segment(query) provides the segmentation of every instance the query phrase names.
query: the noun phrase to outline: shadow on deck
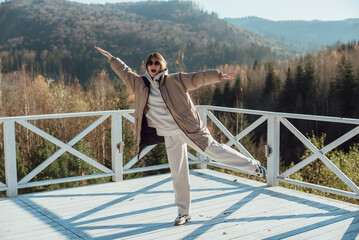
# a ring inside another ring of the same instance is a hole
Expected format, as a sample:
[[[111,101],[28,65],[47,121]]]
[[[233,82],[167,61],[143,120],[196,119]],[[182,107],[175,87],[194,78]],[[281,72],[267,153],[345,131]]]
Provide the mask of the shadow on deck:
[[[268,187],[263,183],[205,169],[207,170],[191,170],[192,200],[192,219],[188,224],[178,227],[172,225],[177,213],[174,201],[171,178],[169,174],[165,174],[104,184],[22,195],[14,198],[0,198],[0,239],[186,239],[285,239],[307,239],[311,238],[330,239],[359,239],[359,206],[312,195],[279,187]]]

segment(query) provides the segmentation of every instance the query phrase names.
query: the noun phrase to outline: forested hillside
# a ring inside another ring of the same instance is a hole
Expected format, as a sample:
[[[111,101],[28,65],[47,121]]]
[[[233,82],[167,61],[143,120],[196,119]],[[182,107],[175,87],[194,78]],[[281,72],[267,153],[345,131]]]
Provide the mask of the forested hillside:
[[[123,86],[118,87],[119,79],[108,66],[107,60],[92,47],[96,44],[119,56],[138,71],[141,71],[141,61],[152,51],[161,51],[169,63],[170,71],[190,71],[214,66],[223,72],[237,71],[236,79],[200,88],[190,93],[195,104],[203,104],[305,114],[325,115],[350,118],[359,118],[359,44],[355,41],[330,46],[319,52],[286,60],[278,58],[288,53],[273,42],[264,42],[255,35],[238,29],[199,9],[191,2],[174,1],[166,2],[144,2],[129,4],[87,5],[64,1],[36,0],[14,0],[0,5],[0,68],[0,116],[13,116],[92,111],[133,108],[133,95]],[[60,148],[17,124],[16,131],[18,177],[19,180]],[[111,162],[110,139],[111,121],[106,121],[74,146],[75,148],[110,168]],[[342,124],[332,124],[310,121],[290,120],[318,149],[356,127]],[[35,177],[35,181],[98,173],[93,167],[70,154],[66,153]],[[359,185],[359,135],[327,154],[340,169],[355,183]],[[73,118],[67,119],[30,121],[35,125],[66,143],[92,122],[93,118],[82,119]],[[311,153],[285,128],[281,127],[281,172]],[[320,161],[314,161],[307,168],[296,172],[291,178],[348,190]],[[264,146],[266,142],[266,125],[260,127],[240,141],[250,152],[265,165]],[[246,115],[214,112],[234,136],[256,119]],[[136,155],[135,140],[133,134],[133,124],[124,120],[124,164]],[[135,166],[147,166],[167,162],[164,145],[160,145]],[[39,187],[34,190],[54,189],[110,180],[101,179]],[[0,182],[4,182],[4,141],[0,140]],[[208,127],[219,142],[226,142],[226,137],[208,120]],[[147,172],[125,175],[129,178],[154,173]],[[34,189],[21,189],[26,193]],[[0,137],[4,129],[0,128]],[[349,201],[358,203],[357,199]],[[281,51],[275,53],[274,48]]]
[[[297,53],[283,45],[267,40],[247,31],[238,29],[213,15],[202,11],[192,1],[175,1],[163,2],[151,1],[145,2],[89,5],[61,0],[14,0],[0,4],[0,54],[3,64],[2,72],[10,72],[21,68],[23,64],[36,72],[52,76],[68,76],[79,79],[81,83],[87,82],[94,74],[99,69],[108,67],[104,58],[95,51],[93,46],[97,45],[120,57],[131,67],[140,72],[141,63],[149,53],[156,51],[162,53],[168,62],[170,71],[187,70],[197,70],[206,66],[212,68],[224,63],[233,64],[251,63],[255,60],[261,61],[289,56]]]
[[[226,21],[241,28],[261,35],[268,38],[288,44],[291,44],[306,50],[307,51],[317,51],[328,45],[332,45],[338,42],[347,42],[359,39],[359,19],[348,19],[340,21],[324,21],[314,20],[310,21],[298,20],[276,21],[255,17],[246,17],[244,18],[225,18]]]

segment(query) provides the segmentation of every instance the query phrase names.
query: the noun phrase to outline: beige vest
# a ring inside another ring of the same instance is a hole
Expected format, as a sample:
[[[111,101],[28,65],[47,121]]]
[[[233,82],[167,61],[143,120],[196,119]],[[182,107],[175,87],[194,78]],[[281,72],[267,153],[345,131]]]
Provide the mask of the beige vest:
[[[204,151],[211,143],[213,139],[207,128],[202,122],[198,113],[188,93],[189,90],[193,90],[202,86],[215,83],[223,80],[222,73],[217,70],[208,70],[191,73],[174,73],[161,78],[160,85],[159,87],[164,101],[178,126],[196,145]],[[145,131],[142,127],[142,123],[144,116],[144,111],[146,106],[149,93],[149,88],[143,80],[142,76],[135,73],[121,60],[114,57],[109,60],[111,67],[127,86],[127,87],[131,89],[135,96],[135,126],[137,142],[141,152],[144,146],[143,141],[141,138],[141,131]]]

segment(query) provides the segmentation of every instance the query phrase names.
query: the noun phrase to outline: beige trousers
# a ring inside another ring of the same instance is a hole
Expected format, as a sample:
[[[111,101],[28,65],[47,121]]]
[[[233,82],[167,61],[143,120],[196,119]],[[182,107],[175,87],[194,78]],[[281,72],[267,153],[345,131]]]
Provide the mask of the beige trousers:
[[[217,162],[239,168],[248,172],[254,172],[258,167],[258,161],[247,157],[235,150],[224,144],[221,144],[214,140],[210,146],[204,152],[185,135],[181,134],[182,135],[169,136],[165,136],[165,144],[172,177],[175,197],[175,203],[178,209],[178,214],[190,214],[191,208],[190,185],[188,161],[187,149],[187,145],[193,149],[209,157]]]

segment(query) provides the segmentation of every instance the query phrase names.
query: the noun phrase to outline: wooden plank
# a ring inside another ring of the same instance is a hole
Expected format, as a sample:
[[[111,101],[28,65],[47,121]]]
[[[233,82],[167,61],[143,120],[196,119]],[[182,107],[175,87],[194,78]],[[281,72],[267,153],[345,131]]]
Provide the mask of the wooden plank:
[[[163,169],[167,169],[169,168],[169,164],[163,164],[159,165],[149,166],[145,167],[133,168],[126,170],[123,171],[123,174],[128,174],[142,172],[157,170]]]
[[[288,195],[293,196],[305,198],[309,200],[324,204],[329,204],[338,208],[345,208],[349,206],[358,207],[358,205],[333,199],[328,198],[321,196],[316,195],[300,191],[292,190],[294,189],[289,189],[281,187],[277,187],[279,188],[267,188],[271,190],[271,191],[283,193]]]
[[[21,195],[20,198],[26,197],[31,198],[33,195],[37,198],[44,196],[49,197],[47,196],[55,195],[53,196],[60,195],[65,196],[66,194],[73,195],[78,195],[83,194],[83,196],[99,193],[101,193],[105,191],[114,192],[125,190],[132,191],[137,187],[143,188],[159,181],[159,179],[156,179],[156,176],[147,176],[149,177],[138,178],[126,180],[122,182],[113,182],[97,184],[90,185],[77,187],[69,188],[58,190],[54,190],[42,192]],[[140,178],[142,181],[138,182]],[[165,177],[168,178],[168,176]]]
[[[67,217],[63,215],[62,214],[63,214],[67,212],[72,215],[75,213],[80,213],[85,210],[83,209],[88,209],[89,207],[86,203],[73,201],[69,203],[71,206],[71,208],[68,208],[63,204],[64,200],[61,200],[61,205],[58,205],[57,208],[61,210],[61,212],[62,217]],[[145,197],[141,198],[135,197],[136,201],[134,202],[127,202],[127,203],[132,205],[124,205],[121,203],[121,207],[128,209],[129,206],[133,205],[134,206],[139,205],[143,206],[143,201],[148,202],[148,197]],[[45,206],[52,211],[56,211],[56,207],[56,205],[54,209],[51,205],[48,204],[48,200],[45,201],[47,202]],[[153,197],[156,195],[151,194],[151,204],[153,204],[156,199],[156,198]],[[157,196],[162,200],[163,203],[163,195],[162,193]],[[97,206],[97,202],[96,204],[90,206],[90,208],[94,208]],[[92,205],[94,202],[92,198],[89,198],[91,202]],[[169,193],[169,197],[173,198],[173,194]],[[104,204],[103,200],[99,199],[102,205],[103,204]],[[166,201],[167,206],[169,202],[172,202],[167,200]],[[106,200],[105,204],[108,200],[108,197],[104,196],[106,197]],[[78,208],[78,206],[76,205],[78,205],[83,208]],[[200,191],[198,194],[202,194]],[[216,193],[210,193],[213,194],[218,194]]]
[[[270,186],[276,186],[280,185],[276,177],[279,175],[280,155],[280,118],[273,116],[268,117],[268,121],[267,126],[268,124],[267,133],[267,145],[270,149],[271,147],[271,152],[267,157],[267,167],[268,171],[267,176],[267,185]]]
[[[321,234],[325,231],[322,229],[323,225],[331,226],[338,221],[342,221],[356,214],[352,212],[347,212],[344,210],[339,209],[339,210],[331,212],[334,216],[323,216],[319,215],[311,218],[303,219],[306,221],[293,221],[289,224],[286,224],[282,226],[272,228],[272,231],[266,237],[270,236],[275,237],[280,239],[297,235],[306,238],[306,233],[313,230],[310,235],[318,236],[319,234],[321,239],[328,239],[326,238],[322,238]]]
[[[130,113],[134,113],[134,109],[131,109],[127,110],[115,110],[105,111],[85,112],[71,113],[51,114],[37,115],[25,116],[5,117],[0,117],[0,122],[3,121],[22,121],[22,120],[26,121],[30,120],[49,119],[59,119],[64,118],[83,117],[100,116],[105,115],[109,115],[118,113],[125,114]]]
[[[130,182],[127,182],[123,184],[118,184],[110,183],[110,185],[104,184],[100,186],[99,190],[93,187],[90,189],[91,193],[87,194],[80,194],[87,192],[86,188],[90,188],[90,186],[74,188],[61,190],[61,194],[57,196],[57,191],[38,193],[35,198],[39,198],[40,197],[44,198],[48,205],[51,201],[50,196],[54,194],[54,201],[57,206],[57,202],[56,197],[62,197],[62,203],[68,199],[78,199],[80,196],[84,199],[88,199],[89,194],[92,197],[89,201],[93,202],[96,198],[97,194],[101,199],[101,194],[105,195],[109,195],[111,193],[119,195],[124,194],[129,194],[132,192],[136,192],[144,187],[148,187],[159,182],[158,180],[152,181],[150,183],[150,179],[144,179],[144,181],[138,182],[134,184],[129,185]],[[169,175],[165,175],[167,176],[161,180],[167,179],[168,181],[164,184],[168,185],[169,189],[164,190],[172,190],[172,183]],[[22,195],[21,198],[23,199],[27,198],[31,199],[33,195]],[[154,188],[149,191],[156,190],[160,190],[155,185]],[[123,190],[133,190],[128,192],[122,191]],[[62,194],[62,193],[66,192],[66,194]],[[163,185],[162,183],[160,187]],[[127,180],[125,181],[131,181]]]
[[[19,201],[18,198],[13,198],[1,197],[0,200],[0,207],[4,207],[8,205],[13,205],[17,203],[21,203],[20,199]]]
[[[226,238],[242,238],[246,239],[250,236],[259,239],[270,238],[268,237],[274,236],[274,239],[281,239],[282,237],[278,236],[278,228],[287,231],[293,230],[293,223],[300,222],[306,223],[306,221],[299,221],[295,216],[299,214],[305,214],[306,212],[301,208],[295,209],[295,210],[287,208],[288,209],[282,209],[273,213],[269,212],[266,217],[263,213],[259,214],[255,214],[248,218],[244,218],[249,220],[247,221],[238,221],[235,216],[231,216],[234,224],[231,225],[223,223],[217,224],[202,234],[200,239],[207,238],[211,239],[215,239],[226,233]],[[192,238],[197,235],[186,235],[186,238]],[[239,216],[239,220],[242,218]],[[242,229],[239,232],[238,229]]]
[[[182,238],[199,228],[208,229],[212,230],[213,226],[214,227],[221,229],[226,225],[234,225],[230,221],[226,220],[225,213],[228,213],[223,208],[218,217],[219,212],[209,211],[204,211],[199,214],[195,211],[192,215],[192,221],[187,225],[185,229],[178,228],[172,229],[170,233],[167,232],[167,230],[159,228],[158,230],[149,228],[148,229],[150,232],[147,234],[140,235],[135,237],[133,236],[129,237],[129,239],[140,239],[146,237],[146,239],[157,239],[164,238],[164,239],[170,235],[174,238],[178,237]],[[197,233],[199,235],[206,231],[204,230]],[[196,238],[196,235],[189,238]],[[173,218],[168,221],[173,222]],[[219,239],[221,238],[212,238],[214,239]],[[157,218],[155,222],[158,222]],[[187,226],[191,225],[191,227]]]
[[[245,216],[268,215],[268,213],[264,214],[266,211],[272,214],[277,209],[281,210],[285,212],[290,212],[294,209],[302,209],[304,205],[293,206],[296,205],[289,201],[285,204],[286,200],[282,199],[278,199],[279,203],[268,205],[270,206],[263,205],[263,202],[273,202],[275,199],[268,199],[268,197],[264,197],[263,201],[256,202],[255,199],[247,203],[243,203],[243,206],[237,206],[240,207],[238,212],[232,210],[224,211],[229,208],[235,209],[237,207],[233,205],[228,205],[220,212],[223,214],[218,215],[218,212],[212,212],[214,211],[203,209],[206,210],[199,213],[202,213],[198,215],[198,212],[193,212],[192,216],[194,217],[193,221],[201,222],[206,220],[204,229],[208,228],[208,229],[212,230],[217,228],[222,230],[224,227],[224,225],[233,225],[233,221],[228,221],[228,217],[233,217],[236,215],[241,216],[239,217]],[[166,238],[170,234],[164,231],[155,233],[146,235],[146,238],[150,239],[161,238],[161,237]],[[179,228],[179,232],[174,232],[174,234],[182,234],[177,236],[181,238],[187,236],[182,233],[191,234],[189,233],[194,230],[190,229],[186,226],[185,232]],[[222,232],[218,232],[219,234],[217,237],[221,236]],[[193,235],[188,238],[193,238],[197,236]],[[286,208],[286,206],[290,206],[290,209]],[[194,226],[195,230],[199,226]],[[208,238],[211,239],[219,239],[217,238]],[[303,203],[307,200],[303,199]],[[235,229],[239,228],[236,225]],[[200,232],[196,234],[203,234]],[[210,233],[211,236],[214,233]]]
[[[44,217],[38,212],[30,208],[29,207],[25,209],[20,207],[17,207],[10,211],[9,210],[5,211],[6,210],[1,209],[1,213],[0,224],[6,224],[10,222],[22,221],[31,219],[35,217],[40,218]]]
[[[15,235],[21,232],[22,233],[28,233],[34,231],[45,229],[48,229],[49,227],[54,228],[58,227],[58,224],[54,222],[50,222],[50,221],[46,222],[45,220],[50,220],[46,218],[38,219],[40,218],[34,218],[30,220],[32,221],[26,220],[18,221],[14,221],[6,223],[1,223],[2,230],[0,233],[0,239],[4,237],[4,236]]]
[[[292,205],[289,211],[293,210],[293,206]],[[165,232],[163,236],[167,236],[167,232],[166,234]],[[280,207],[284,206],[280,204],[279,206],[282,206]],[[303,206],[299,207],[302,208],[303,208]],[[147,234],[146,237],[149,237]],[[212,238],[215,239],[217,238]],[[222,228],[221,226],[220,228]],[[158,237],[157,235],[156,237]]]
[[[148,212],[144,214],[143,213],[137,218],[136,216],[136,222],[137,222],[139,226],[145,226],[147,221],[148,222],[154,222],[158,223],[160,222],[164,224],[168,224],[169,221],[171,224],[176,216],[176,210],[173,206],[172,214],[168,214],[168,210],[164,209],[162,209],[155,211]],[[118,221],[117,218],[111,218],[106,221],[96,222],[89,223],[91,224],[88,225],[79,223],[85,228],[89,226],[99,226],[108,224],[111,225],[115,222],[113,221]],[[132,217],[133,220],[134,216],[127,216],[122,217],[118,220],[123,224],[127,225],[126,224],[130,225],[132,223],[131,219]],[[104,230],[100,231],[95,231],[99,234],[102,232],[109,233],[110,229],[104,228]],[[212,204],[210,205],[214,208],[218,208],[218,205]],[[197,206],[192,207],[198,211],[200,204]],[[228,207],[225,204],[224,209]],[[118,231],[120,230],[113,230],[112,232]],[[153,230],[151,226],[150,227],[151,231]],[[132,210],[128,210],[129,213]],[[127,229],[123,229],[126,230],[127,232]],[[233,200],[233,195],[232,198]],[[218,204],[218,199],[217,202]],[[203,206],[202,209],[204,208]]]
[[[60,225],[49,218],[35,211],[31,208],[27,206],[25,208],[19,205],[17,209],[12,207],[11,211],[3,212],[7,217],[6,221],[0,221],[0,229],[3,229],[0,233],[0,239],[29,239],[30,237],[40,233],[49,234],[55,232],[60,232],[63,236],[65,232],[68,236],[70,233],[69,231],[65,229]],[[18,215],[20,212],[22,217],[13,216],[15,210]]]
[[[111,173],[102,173],[89,175],[79,176],[69,177],[57,179],[46,180],[33,182],[21,184],[18,185],[18,188],[26,188],[40,186],[49,185],[53,184],[66,183],[78,181],[82,181],[92,179],[110,177],[116,174],[113,172]]]
[[[0,204],[0,213],[1,211],[0,218],[0,224],[3,223],[25,219],[33,218],[34,215],[39,215],[39,213],[32,208],[25,204],[21,202],[17,203],[13,203],[4,205],[6,206]]]
[[[292,179],[284,178],[277,177],[277,180],[291,184],[308,188],[313,189],[317,189],[317,190],[338,195],[344,196],[346,197],[359,199],[359,193],[355,193],[338,189],[324,186],[310,183],[296,180]]]
[[[83,205],[83,201],[87,201],[91,203],[96,203],[96,201],[102,201],[103,198],[108,199],[115,199],[124,196],[132,194],[144,194],[141,190],[143,188],[149,188],[148,191],[161,191],[162,189],[156,188],[156,182],[147,186],[145,182],[142,187],[138,189],[124,189],[120,188],[119,190],[103,187],[98,186],[99,190],[92,189],[88,189],[91,191],[87,194],[83,190],[85,189],[78,188],[78,191],[75,190],[74,192],[66,191],[66,194],[62,194],[63,190],[53,193],[46,195],[43,194],[38,196],[34,195],[21,196],[20,198],[24,201],[35,201],[39,204],[46,204],[47,207],[54,206],[58,208],[61,208],[67,204],[71,205],[73,206],[77,201],[79,205]],[[171,185],[172,183],[168,181],[165,181],[165,184]],[[59,206],[58,201],[61,200],[61,204]],[[121,191],[123,190],[133,190],[131,191]],[[114,187],[117,187],[113,184],[110,184]],[[153,188],[150,187],[153,185]],[[163,189],[164,190],[168,189]]]
[[[5,180],[8,188],[6,191],[6,195],[9,197],[14,197],[18,195],[17,178],[16,155],[16,151],[15,128],[15,122],[13,121],[7,121],[3,123],[4,139],[4,154],[5,176]]]
[[[32,239],[38,239],[36,240],[45,239],[79,239],[79,237],[71,232],[65,229],[54,229],[49,227],[45,229],[38,229],[33,231],[23,232],[19,232],[15,234],[12,234],[8,236],[4,236],[4,239],[14,240],[17,239],[22,239],[20,240],[27,239],[25,240]]]
[[[354,224],[356,225],[352,227],[355,227],[354,230],[347,233],[343,235],[340,239],[346,240],[347,239],[359,240],[359,233],[358,228],[359,230],[359,224]],[[332,237],[327,239],[331,240],[335,240],[339,238],[336,237]]]
[[[211,220],[211,218],[217,214],[218,214],[218,210],[217,212],[211,211],[211,209],[205,208],[196,213],[197,209],[198,211],[198,206],[192,208],[196,210],[196,211],[193,212],[192,216],[195,216],[198,212],[198,216],[202,216],[199,218],[202,220]],[[253,209],[258,209],[258,206],[261,202],[256,203],[257,198],[256,198],[253,200],[250,201],[254,203],[253,204],[252,208],[247,210],[248,211],[253,211]],[[226,204],[223,209],[220,209],[220,212],[222,212],[228,208],[229,206],[233,206],[233,204]],[[163,236],[167,236],[169,234],[167,233],[163,233]],[[226,212],[222,214],[222,217],[226,215],[225,213],[229,213],[227,212]],[[219,202],[223,202],[221,198]],[[278,205],[280,206],[284,204],[282,203]],[[154,238],[158,237],[157,234]],[[245,202],[244,204],[243,202],[244,206],[246,206]],[[147,234],[146,237],[149,237]],[[259,195],[258,199],[260,197]],[[267,200],[268,199],[264,200],[267,201]]]
[[[123,181],[123,145],[124,143],[122,137],[122,115],[120,114],[113,114],[111,118],[111,160],[112,162],[111,167],[115,174],[112,178],[112,181],[116,182],[121,181]],[[118,149],[118,143],[120,147]]]
[[[298,237],[303,236],[318,236],[325,233],[327,227],[319,225],[326,220],[333,228],[333,234],[340,235],[345,233],[336,230],[350,227],[348,217],[357,212],[359,207],[355,205],[279,187],[266,187],[264,183],[240,178],[235,176],[204,169],[191,171],[192,199],[192,220],[182,228],[172,225],[178,209],[174,206],[174,197],[170,173],[160,175],[128,180],[122,182],[101,184],[60,190],[28,194],[9,200],[0,199],[0,211],[7,209],[5,215],[15,215],[7,222],[0,222],[0,229],[8,229],[7,239],[21,239],[39,239],[43,236],[36,233],[46,232],[55,239],[91,239],[95,238],[106,239],[180,239],[227,239],[241,237],[247,239],[257,239],[283,236],[294,237],[295,231],[299,231]],[[300,230],[319,223],[318,232],[314,228],[307,231]],[[342,218],[332,224],[331,220],[338,216]],[[24,226],[17,230],[15,226]],[[353,236],[349,231],[346,236]],[[356,227],[355,222],[351,229]]]
[[[195,106],[199,109],[204,109],[216,111],[227,112],[239,113],[255,115],[273,115],[278,117],[289,118],[318,121],[333,122],[352,124],[359,124],[359,119],[349,118],[332,117],[326,116],[312,115],[300,114],[290,113],[272,112],[268,111],[254,110],[238,108],[221,107],[215,106],[206,105],[203,105],[199,106]]]
[[[202,177],[202,180],[204,184],[204,185],[208,185],[208,181],[205,181],[208,179],[203,179]],[[170,218],[172,219],[171,221],[171,223],[175,215],[172,215]],[[235,183],[234,184],[238,185],[242,185],[243,184]],[[169,186],[167,187],[172,187],[170,185],[171,185],[170,183]],[[63,209],[61,210],[65,210],[62,208],[62,206],[59,207]],[[217,193],[211,193],[215,195]],[[221,182],[220,184],[223,186],[223,185]],[[233,183],[232,181],[229,183]],[[198,193],[201,194],[201,192]],[[171,193],[170,193],[171,195],[173,194]],[[52,209],[51,209],[52,211],[54,210]]]
[[[287,232],[291,230],[295,232],[295,227],[299,227],[295,225],[299,225],[310,226],[314,225],[314,222],[319,220],[317,219],[323,216],[321,215],[324,215],[324,219],[328,219],[332,216],[326,216],[325,217],[326,213],[322,214],[313,214],[313,210],[309,209],[309,213],[314,215],[310,217],[302,219],[305,221],[299,221],[296,219],[289,221],[288,220],[286,224],[281,224],[281,225],[274,228],[273,225],[269,224],[271,228],[271,233],[266,233],[265,237],[264,235],[258,236],[258,238],[262,238],[271,236],[271,234],[277,234],[275,237],[276,239],[280,239],[286,236],[278,235],[279,231],[287,231]],[[343,211],[343,213],[348,212],[346,211],[341,209],[337,209],[330,212],[331,213],[340,215],[340,211]],[[308,211],[308,207],[304,210],[308,212]]]
[[[343,239],[344,234],[346,234],[349,225],[352,230],[349,229],[349,233],[354,231],[359,232],[359,219],[354,216],[359,214],[357,213],[351,213],[351,215],[347,215],[348,218],[338,222],[331,223],[325,226],[318,228],[287,238],[288,239],[293,239],[291,240],[300,239],[312,239],[316,237],[323,239],[330,239],[334,237],[337,239]]]
[[[132,208],[139,210],[146,208],[150,208],[159,204],[171,206],[173,205],[173,200],[168,200],[168,198],[173,198],[173,194],[174,193],[170,192],[164,195],[163,193],[157,194],[151,194],[151,202],[148,201],[149,197],[145,196],[145,195],[137,197],[135,196],[128,199],[115,205],[111,205],[101,211],[102,214],[108,211],[112,214],[114,208],[120,207],[124,209],[128,212],[132,211]],[[58,209],[61,212],[57,213],[62,217],[68,218],[76,214],[80,214],[88,209],[99,208],[98,204],[105,205],[109,202],[113,201],[113,199],[109,199],[106,195],[103,199],[99,198],[98,203],[94,204],[93,198],[88,198],[90,206],[83,202],[84,201],[76,202],[77,201],[70,202],[68,206],[64,206],[63,201],[61,201],[61,205],[56,206],[52,206],[48,204],[41,206],[46,207],[50,210],[56,213]],[[208,195],[217,195],[218,193],[212,191],[206,194]],[[196,196],[196,194],[203,195],[203,191],[199,191],[192,196]],[[116,213],[119,213],[120,209],[116,209]],[[158,198],[160,202],[156,203]],[[90,214],[91,210],[87,212]]]

